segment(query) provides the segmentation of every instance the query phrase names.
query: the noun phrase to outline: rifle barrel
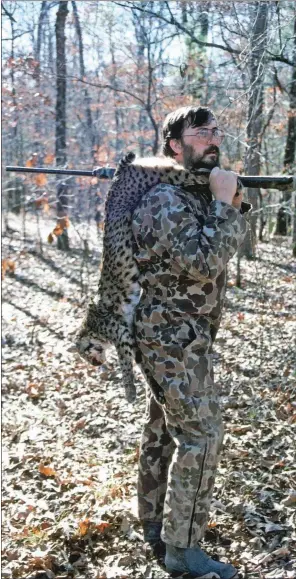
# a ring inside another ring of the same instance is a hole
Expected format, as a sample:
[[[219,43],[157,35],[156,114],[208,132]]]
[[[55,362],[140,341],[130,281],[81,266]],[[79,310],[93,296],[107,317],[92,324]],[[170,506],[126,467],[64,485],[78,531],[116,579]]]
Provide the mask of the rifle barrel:
[[[97,177],[101,179],[112,179],[115,172],[115,168],[107,167],[101,167],[97,169],[91,171],[83,170],[61,169],[36,167],[25,167],[7,166],[5,171],[11,172],[34,173],[57,174],[69,175],[76,176],[80,176]]]
[[[238,177],[244,187],[249,188],[255,188],[272,189],[285,190],[290,188],[294,183],[294,176],[287,177],[279,176],[243,176],[239,175]]]
[[[100,167],[91,171],[83,170],[62,169],[48,168],[25,167],[7,166],[6,171],[14,172],[33,173],[58,174],[77,176],[97,177],[100,179],[112,179],[115,172],[115,168],[107,167]],[[244,176],[238,175],[239,179],[244,187],[251,188],[275,189],[282,190],[294,190],[296,182],[294,176]]]

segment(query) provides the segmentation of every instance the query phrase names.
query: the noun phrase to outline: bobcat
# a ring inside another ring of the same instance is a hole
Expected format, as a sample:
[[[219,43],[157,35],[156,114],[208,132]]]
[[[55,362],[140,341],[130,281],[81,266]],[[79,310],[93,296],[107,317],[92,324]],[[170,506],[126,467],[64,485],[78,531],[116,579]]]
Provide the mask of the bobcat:
[[[122,374],[127,400],[132,403],[136,397],[133,370],[133,358],[140,362],[140,353],[136,350],[133,327],[134,310],[140,298],[139,273],[133,254],[132,216],[144,193],[159,183],[166,183],[189,190],[197,190],[201,193],[208,191],[208,175],[191,173],[172,159],[166,158],[145,158],[135,159],[134,153],[130,153],[120,161],[107,197],[101,274],[96,298],[91,300],[81,329],[78,334],[77,347],[81,356],[93,364],[98,365],[104,361],[104,348],[111,343],[116,347]]]

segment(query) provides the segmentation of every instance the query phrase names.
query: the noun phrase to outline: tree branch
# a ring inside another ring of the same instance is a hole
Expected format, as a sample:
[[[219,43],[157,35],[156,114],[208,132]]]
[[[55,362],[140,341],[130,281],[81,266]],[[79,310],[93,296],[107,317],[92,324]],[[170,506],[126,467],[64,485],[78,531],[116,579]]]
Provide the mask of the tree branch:
[[[5,7],[3,3],[1,1],[1,5],[2,9],[6,15],[7,15],[9,19],[15,23],[17,23],[15,19],[13,17],[11,13],[9,13],[9,12]]]
[[[144,106],[146,106],[145,101],[138,97],[133,93],[129,91],[124,89],[116,88],[113,86],[109,84],[99,84],[84,80],[73,75],[67,75],[67,78],[69,78],[87,85],[92,86],[103,89],[108,89],[117,92],[129,95],[130,96],[134,99],[141,103]]]
[[[235,54],[240,54],[240,51],[235,49],[218,44],[214,43],[210,43],[201,41],[189,30],[185,27],[172,16],[171,19],[169,19],[162,15],[153,11],[142,8],[138,5],[133,4],[131,7],[125,4],[115,1],[114,4],[126,8],[133,10],[137,10],[156,17],[156,18],[160,19],[168,24],[176,26],[177,28],[181,30],[190,37],[192,41],[199,46],[204,47],[215,48],[219,49]]]

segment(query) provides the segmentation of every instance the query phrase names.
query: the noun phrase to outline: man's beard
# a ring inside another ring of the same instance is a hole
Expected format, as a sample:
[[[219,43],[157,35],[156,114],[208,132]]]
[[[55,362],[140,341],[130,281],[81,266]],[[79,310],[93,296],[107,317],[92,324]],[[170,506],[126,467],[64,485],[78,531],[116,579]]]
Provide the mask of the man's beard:
[[[195,171],[199,169],[205,168],[210,170],[217,166],[218,167],[220,166],[219,159],[219,148],[214,145],[209,145],[208,147],[202,155],[195,153],[193,147],[182,142],[183,148],[183,163],[185,168],[191,171]],[[216,157],[206,157],[210,152],[216,153]]]

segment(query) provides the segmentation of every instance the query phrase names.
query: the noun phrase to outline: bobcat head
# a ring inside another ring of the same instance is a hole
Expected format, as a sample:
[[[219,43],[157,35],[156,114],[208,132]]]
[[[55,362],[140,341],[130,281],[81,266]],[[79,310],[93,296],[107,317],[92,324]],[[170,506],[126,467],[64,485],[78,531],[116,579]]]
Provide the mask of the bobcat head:
[[[105,361],[105,347],[95,334],[83,328],[79,333],[76,340],[76,347],[80,356],[88,362],[95,366],[101,366]]]
[[[93,365],[97,366],[102,365],[105,361],[105,352],[106,344],[99,334],[100,328],[99,311],[97,303],[93,300],[90,301],[86,317],[76,339],[76,347],[80,356]]]

